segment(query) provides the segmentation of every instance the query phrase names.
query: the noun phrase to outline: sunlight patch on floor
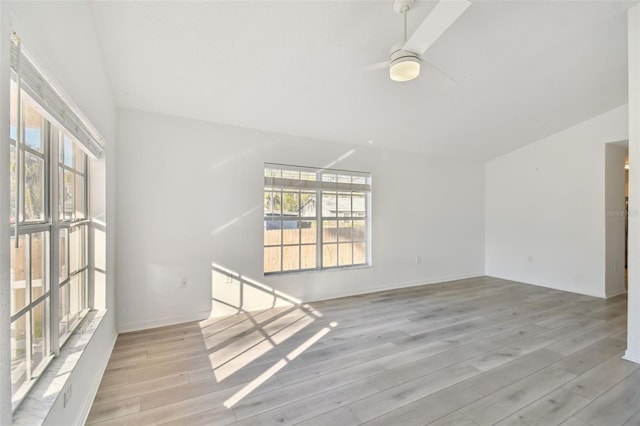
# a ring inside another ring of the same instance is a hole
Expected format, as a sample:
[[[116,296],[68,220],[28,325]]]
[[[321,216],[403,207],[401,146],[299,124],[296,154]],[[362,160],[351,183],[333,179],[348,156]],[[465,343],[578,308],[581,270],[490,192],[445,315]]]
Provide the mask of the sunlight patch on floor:
[[[283,368],[290,362],[296,358],[331,331],[331,329],[337,326],[337,322],[332,322],[329,327],[325,327],[316,333],[291,352],[284,358],[280,360],[223,403],[227,409],[231,408]]]
[[[267,353],[278,345],[300,332],[315,320],[303,313],[303,316],[286,325],[271,335],[264,336],[264,330],[258,330],[243,338],[243,343],[239,345],[225,346],[209,355],[209,359],[218,381],[222,381]]]
[[[230,321],[230,325],[222,330],[203,333],[205,346],[209,352],[209,362],[217,380],[221,382],[265,356],[271,357],[264,359],[263,364],[279,358],[284,351],[275,352],[269,355],[276,347],[301,332],[317,319],[322,317],[321,313],[308,304],[304,304],[298,299],[219,264],[212,263],[212,312],[210,322],[216,323],[212,318],[238,315],[241,321]],[[307,336],[301,336],[291,344],[293,346]]]

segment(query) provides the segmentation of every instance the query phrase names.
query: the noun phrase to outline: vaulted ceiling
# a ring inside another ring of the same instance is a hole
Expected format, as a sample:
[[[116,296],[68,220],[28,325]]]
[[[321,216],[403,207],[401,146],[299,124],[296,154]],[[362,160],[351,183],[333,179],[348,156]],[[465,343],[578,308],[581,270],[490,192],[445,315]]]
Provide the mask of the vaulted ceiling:
[[[635,2],[607,1],[476,1],[422,57],[456,82],[451,84],[427,66],[417,79],[406,83],[391,82],[386,68],[371,67],[388,59],[390,47],[402,39],[402,18],[393,11],[391,1],[326,1],[94,2],[94,15],[117,106],[317,139],[363,144],[484,161],[515,149],[627,102],[626,10]],[[433,8],[434,2],[418,0],[408,17],[410,35]]]

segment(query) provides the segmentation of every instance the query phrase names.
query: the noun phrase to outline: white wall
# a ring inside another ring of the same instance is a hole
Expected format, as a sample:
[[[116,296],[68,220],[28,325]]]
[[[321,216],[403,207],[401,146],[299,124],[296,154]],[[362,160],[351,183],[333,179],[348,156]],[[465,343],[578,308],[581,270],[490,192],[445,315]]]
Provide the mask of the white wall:
[[[104,222],[109,215],[109,227],[115,218],[115,182],[113,172],[115,153],[116,115],[114,105],[99,49],[99,43],[94,28],[90,4],[86,2],[34,2],[5,2],[2,12],[8,14],[8,22],[3,21],[2,36],[14,30],[19,34],[25,47],[63,89],[99,131],[106,140],[106,153],[104,159],[92,163],[91,172],[95,179],[91,191],[92,216]],[[93,397],[116,335],[115,320],[113,275],[107,275],[105,279],[107,313],[68,380],[68,384],[73,383],[73,395],[67,407],[63,407],[61,394],[54,404],[44,424],[81,424]],[[112,272],[114,265],[114,235],[107,233],[107,242],[102,251],[107,253],[106,268]],[[2,233],[2,246],[8,246],[7,237]],[[2,287],[9,287],[2,274]],[[7,424],[3,416],[0,423]],[[2,66],[9,66],[3,59]],[[3,383],[7,377],[0,377]]]
[[[195,319],[208,315],[211,307],[212,262],[298,299],[307,301],[483,274],[483,165],[450,162],[419,155],[312,140],[125,110],[118,117],[118,194],[117,301],[119,330],[130,330]],[[263,277],[263,168],[264,162],[333,167],[373,172],[373,268],[312,272]],[[189,278],[188,288],[180,288],[181,277]],[[415,264],[415,256],[422,256],[422,264]]]
[[[640,6],[636,5],[628,11],[629,87],[629,233],[628,301],[628,319],[626,359],[640,363],[640,224],[639,220],[640,216]]]
[[[605,295],[609,298],[625,292],[625,207],[625,172],[624,165],[627,155],[627,141],[619,143],[605,143],[605,266]]]
[[[622,106],[567,129],[513,152],[487,162],[485,186],[486,226],[485,230],[486,270],[487,275],[605,298],[605,143],[628,139],[627,106]]]

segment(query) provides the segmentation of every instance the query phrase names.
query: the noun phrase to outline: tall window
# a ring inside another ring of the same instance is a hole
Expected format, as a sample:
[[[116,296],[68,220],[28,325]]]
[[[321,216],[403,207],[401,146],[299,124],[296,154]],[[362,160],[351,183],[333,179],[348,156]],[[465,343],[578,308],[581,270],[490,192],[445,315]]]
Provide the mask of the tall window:
[[[371,177],[369,173],[327,169],[320,169],[266,163],[264,169],[264,273],[268,274],[295,271],[359,266],[368,265],[370,216],[368,207],[371,190]]]
[[[12,79],[10,91],[10,205],[11,247],[10,252],[11,370],[12,402],[15,409],[88,310],[88,207],[87,202],[88,172],[88,157],[76,135],[86,135],[78,130],[80,126],[69,126],[68,120],[77,118],[61,100],[41,76],[37,74],[28,59],[23,57],[27,72],[22,77],[16,58],[21,54],[15,45],[12,54]]]

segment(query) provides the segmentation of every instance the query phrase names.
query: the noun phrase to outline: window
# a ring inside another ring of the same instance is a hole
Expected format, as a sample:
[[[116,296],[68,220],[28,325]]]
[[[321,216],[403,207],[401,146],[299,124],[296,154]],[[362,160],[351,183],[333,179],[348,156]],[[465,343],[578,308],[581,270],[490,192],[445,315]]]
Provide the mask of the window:
[[[266,163],[264,169],[264,274],[297,271],[369,265],[369,241],[371,178],[370,173],[282,165]]]
[[[91,150],[78,137],[85,139],[88,133],[83,125],[66,126],[79,120],[42,77],[27,57],[22,57],[17,42],[12,49],[12,78],[10,90],[10,180],[10,219],[11,231],[10,268],[11,374],[12,404],[15,409],[89,309],[88,255],[89,231],[87,195],[89,162],[87,154]],[[22,59],[25,73],[21,75],[17,60],[18,56]]]

